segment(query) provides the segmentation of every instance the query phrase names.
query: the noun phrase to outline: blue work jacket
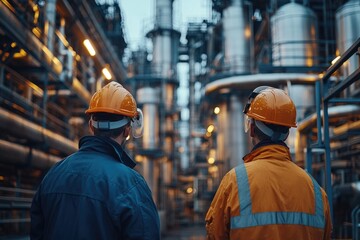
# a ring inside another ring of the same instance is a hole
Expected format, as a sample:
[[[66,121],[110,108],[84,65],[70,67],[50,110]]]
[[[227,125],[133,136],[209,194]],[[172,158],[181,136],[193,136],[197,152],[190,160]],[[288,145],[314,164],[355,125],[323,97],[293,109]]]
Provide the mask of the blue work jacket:
[[[54,165],[43,179],[33,200],[31,211],[31,239],[115,239],[160,239],[160,226],[158,213],[152,198],[151,192],[144,179],[139,173],[132,169],[136,164],[123,150],[119,144],[109,138],[93,136],[85,136],[80,141],[78,151]]]

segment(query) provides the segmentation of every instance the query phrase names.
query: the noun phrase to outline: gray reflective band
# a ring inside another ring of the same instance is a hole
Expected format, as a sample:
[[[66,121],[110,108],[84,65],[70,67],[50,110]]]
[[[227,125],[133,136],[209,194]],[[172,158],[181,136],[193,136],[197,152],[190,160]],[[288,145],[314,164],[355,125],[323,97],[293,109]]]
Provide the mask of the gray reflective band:
[[[273,142],[274,140],[278,140],[285,141],[288,135],[287,133],[274,132],[271,128],[267,127],[263,122],[256,120],[255,119],[255,124],[263,133],[272,138]]]
[[[131,121],[130,120],[129,118],[125,118],[118,121],[96,121],[92,119],[91,120],[92,126],[97,129],[106,130],[110,130],[120,128],[124,126]]]
[[[315,194],[315,214],[312,214],[300,212],[268,212],[252,213],[252,205],[249,186],[247,172],[244,164],[240,164],[239,166],[235,168],[237,181],[238,185],[238,191],[240,202],[240,216],[232,217],[231,219],[230,228],[233,229],[246,228],[251,227],[268,225],[273,224],[288,224],[303,225],[318,228],[324,228],[325,224],[323,208],[323,202],[322,197],[321,190],[319,186],[315,180],[310,176],[312,180],[314,188]]]

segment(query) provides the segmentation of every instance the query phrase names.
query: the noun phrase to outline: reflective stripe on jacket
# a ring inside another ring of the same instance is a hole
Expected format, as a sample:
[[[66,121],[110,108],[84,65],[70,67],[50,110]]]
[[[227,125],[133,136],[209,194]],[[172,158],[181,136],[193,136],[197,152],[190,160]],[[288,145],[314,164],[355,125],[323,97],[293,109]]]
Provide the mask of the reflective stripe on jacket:
[[[257,148],[244,158],[245,163],[238,166],[225,175],[213,200],[206,217],[208,239],[317,239],[330,239],[331,229],[330,212],[326,194],[312,177],[292,162],[288,148],[282,145],[273,144]]]

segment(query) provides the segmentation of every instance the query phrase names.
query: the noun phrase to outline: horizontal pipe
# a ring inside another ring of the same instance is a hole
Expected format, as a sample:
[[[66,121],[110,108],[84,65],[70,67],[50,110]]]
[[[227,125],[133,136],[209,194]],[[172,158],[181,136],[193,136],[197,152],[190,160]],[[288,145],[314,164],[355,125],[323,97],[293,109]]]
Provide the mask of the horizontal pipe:
[[[16,218],[12,219],[2,219],[0,220],[0,224],[11,223],[27,223],[31,221],[30,218]]]
[[[322,110],[319,117],[314,113],[298,123],[295,142],[295,157],[296,161],[304,161],[305,157],[304,151],[307,147],[307,143],[306,139],[307,137],[307,133],[311,131],[315,127],[317,126],[317,118],[322,118],[323,112]],[[357,116],[360,112],[360,106],[354,105],[343,105],[341,106],[337,106],[329,107],[328,111],[328,115],[329,119],[333,120],[333,119],[346,117]],[[340,134],[342,130],[337,133]]]
[[[329,107],[328,110],[329,117],[330,119],[343,117],[346,116],[348,117],[353,116],[357,116],[360,112],[360,106],[354,105],[340,105],[342,106],[337,106]],[[305,133],[311,130],[311,128],[315,126],[316,124],[316,120],[318,117],[322,117],[323,113],[321,110],[321,116],[317,116],[317,115],[318,114],[314,113],[298,123],[297,130],[301,133]]]
[[[205,86],[205,94],[208,94],[212,92],[218,91],[223,88],[234,88],[234,87],[246,89],[251,89],[260,85],[274,85],[285,84],[289,81],[292,83],[305,83],[314,84],[318,79],[319,81],[319,76],[315,74],[309,74],[287,73],[272,73],[270,74],[262,74],[248,75],[234,76],[217,80],[210,83]]]
[[[6,141],[0,139],[0,152],[1,160],[0,158],[1,163],[12,164],[21,164],[25,165],[28,164],[36,168],[45,169],[49,168],[57,162],[61,160],[61,158],[45,153],[35,149]]]
[[[0,26],[3,26],[8,34],[15,38],[15,40],[20,42],[27,52],[34,56],[36,60],[43,64],[44,63],[45,68],[58,76],[62,71],[63,67],[61,63],[43,43],[31,32],[27,29],[25,27],[9,9],[0,1]]]
[[[13,135],[31,140],[35,142],[41,143],[45,143],[52,148],[56,149],[65,154],[70,154],[74,152],[79,148],[77,143],[66,138],[61,135],[57,134],[38,125],[26,120],[25,119],[2,108],[0,108],[0,129],[4,132],[9,132]]]

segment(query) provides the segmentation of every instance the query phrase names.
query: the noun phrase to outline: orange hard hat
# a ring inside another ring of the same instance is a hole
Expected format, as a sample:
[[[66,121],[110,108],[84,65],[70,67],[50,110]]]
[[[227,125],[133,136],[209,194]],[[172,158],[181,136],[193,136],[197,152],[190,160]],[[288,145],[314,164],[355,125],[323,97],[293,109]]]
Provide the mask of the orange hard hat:
[[[96,92],[95,92],[90,101],[89,108],[85,112],[86,114],[97,113],[101,112],[104,113],[108,113],[127,116],[132,118],[138,115],[136,102],[132,95],[120,84],[116,82],[112,81]]]
[[[276,88],[268,87],[267,89],[261,90],[251,102],[249,107],[245,113],[250,117],[256,120],[267,123],[272,124],[290,127],[296,127],[296,109],[294,104],[290,97],[286,93],[285,91]]]

